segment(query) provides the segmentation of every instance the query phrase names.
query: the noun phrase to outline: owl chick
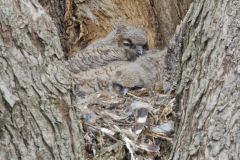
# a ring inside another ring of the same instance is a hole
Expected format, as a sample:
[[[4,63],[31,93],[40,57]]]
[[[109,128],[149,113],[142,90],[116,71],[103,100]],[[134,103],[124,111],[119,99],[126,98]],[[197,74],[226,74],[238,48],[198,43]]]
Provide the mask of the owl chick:
[[[132,62],[130,62],[126,65],[121,66],[119,69],[118,68],[114,74],[113,72],[112,80],[112,84],[113,88],[126,94],[128,90],[139,88],[149,88],[153,87],[157,83],[155,82],[162,83],[163,83],[163,79],[166,50],[150,50],[146,55],[139,57],[136,61]]]
[[[130,26],[119,26],[111,32],[104,38],[98,40],[94,42],[84,49],[78,53],[68,61],[68,66],[71,71],[75,73],[82,71],[88,71],[86,70],[97,68],[101,66],[104,66],[114,61],[130,61],[135,60],[138,55],[143,55],[148,48],[148,36],[146,32],[142,29],[136,27]]]
[[[85,98],[94,93],[101,91],[110,91],[114,89],[120,90],[121,92],[125,92],[132,89],[139,88],[149,88],[154,86],[156,82],[160,83],[163,82],[163,74],[165,65],[165,55],[166,51],[153,50],[149,50],[146,54],[140,57],[135,61],[117,61],[114,63],[110,63],[104,66],[95,69],[91,69],[80,73],[82,74],[74,74],[73,76],[75,87],[74,92],[78,97]]]

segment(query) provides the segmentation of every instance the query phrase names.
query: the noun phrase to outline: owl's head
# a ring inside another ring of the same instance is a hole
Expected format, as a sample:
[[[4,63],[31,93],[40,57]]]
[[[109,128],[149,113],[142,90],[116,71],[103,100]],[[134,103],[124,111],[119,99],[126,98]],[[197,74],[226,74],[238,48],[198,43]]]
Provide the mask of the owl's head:
[[[121,47],[125,48],[127,52],[137,53],[135,54],[137,55],[143,55],[148,48],[148,36],[147,32],[140,28],[135,27],[131,26],[120,25],[119,27],[118,25],[117,32],[118,46]]]

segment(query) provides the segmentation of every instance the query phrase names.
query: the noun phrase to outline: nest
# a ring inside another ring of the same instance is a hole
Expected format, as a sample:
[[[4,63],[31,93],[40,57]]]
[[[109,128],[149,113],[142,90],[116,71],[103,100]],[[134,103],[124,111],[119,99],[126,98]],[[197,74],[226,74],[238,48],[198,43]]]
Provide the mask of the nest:
[[[113,93],[106,92],[96,93],[88,97],[80,106],[85,106],[80,108],[81,112],[84,139],[85,141],[86,151],[88,159],[109,159],[113,160],[128,159],[134,160],[136,159],[140,160],[145,159],[159,159],[164,160],[169,158],[173,142],[173,136],[176,129],[176,114],[174,111],[174,105],[175,99],[173,95],[167,94],[163,94],[159,91],[146,89],[142,88],[143,89],[128,92],[126,95],[122,95]]]

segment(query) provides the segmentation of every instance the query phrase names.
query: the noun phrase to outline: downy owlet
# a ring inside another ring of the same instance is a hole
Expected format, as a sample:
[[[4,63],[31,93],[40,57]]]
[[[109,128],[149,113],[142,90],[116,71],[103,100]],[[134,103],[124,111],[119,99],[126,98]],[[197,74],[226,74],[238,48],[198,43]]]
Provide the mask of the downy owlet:
[[[120,66],[113,74],[112,77],[112,83],[113,87],[116,87],[123,92],[123,93],[128,91],[129,90],[137,88],[152,88],[157,83],[161,85],[163,88],[163,77],[164,73],[165,63],[166,50],[149,50],[146,55],[139,57],[136,61],[132,62],[129,62],[128,64]]]
[[[103,90],[116,89],[119,91],[124,92],[132,89],[139,88],[149,88],[154,87],[155,83],[162,84],[163,82],[164,64],[165,60],[166,50],[161,51],[159,50],[150,50],[145,52],[146,54],[137,58],[135,61],[116,61],[115,63],[111,63],[96,69],[92,69],[85,72],[81,72],[81,74],[75,76],[80,77],[76,79],[78,84],[76,90],[76,94],[79,96],[84,97],[93,93]]]
[[[77,73],[91,69],[95,69],[106,65],[115,61],[132,61],[136,59],[139,55],[143,55],[148,48],[148,38],[147,33],[143,30],[139,28],[131,26],[119,26],[105,37],[94,42],[78,53],[68,61],[68,67],[72,72]]]

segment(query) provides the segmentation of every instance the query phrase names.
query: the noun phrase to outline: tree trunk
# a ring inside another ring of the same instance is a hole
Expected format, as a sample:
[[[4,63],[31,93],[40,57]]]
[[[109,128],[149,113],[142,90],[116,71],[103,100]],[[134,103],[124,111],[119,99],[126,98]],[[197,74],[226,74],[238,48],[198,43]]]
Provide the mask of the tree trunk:
[[[87,1],[83,0],[49,1],[41,0],[37,2],[33,0],[0,0],[0,131],[0,158],[6,159],[86,159],[80,119],[77,108],[73,105],[72,84],[72,77],[65,68],[64,62],[65,50],[70,55],[75,51],[85,47],[90,41],[105,35],[119,22],[125,22],[145,27],[150,35],[150,46],[160,48],[166,46],[174,33],[174,29],[184,16],[191,0],[171,0],[167,1],[147,0],[136,1],[102,0],[96,2],[92,0]],[[170,159],[239,159],[240,130],[239,119],[240,113],[239,109],[240,95],[239,89],[240,83],[239,77],[240,71],[239,61],[240,27],[239,23],[240,15],[240,4],[238,0],[229,0],[221,3],[216,0],[202,0],[194,3],[171,42],[169,50],[169,82],[177,86],[178,110],[182,112],[182,119],[179,125],[179,130],[176,136],[176,141]]]
[[[176,35],[172,42],[173,56],[179,53],[181,70],[180,73],[177,94],[180,109],[182,112],[182,116],[174,148],[172,152],[172,159],[177,159],[181,160],[186,159],[240,159],[239,139],[240,127],[239,123],[240,119],[240,94],[239,90],[240,82],[240,22],[240,1],[236,0],[221,1],[213,0],[202,0],[194,3],[184,21],[179,31]]]
[[[80,122],[75,110],[72,106],[71,85],[71,78],[68,73],[64,68],[63,57],[64,56],[60,42],[57,30],[48,14],[46,14],[40,4],[34,1],[30,1],[0,0],[0,65],[1,67],[0,78],[0,155],[1,159],[22,159],[26,160],[39,159],[84,159],[84,151],[82,139]]]

